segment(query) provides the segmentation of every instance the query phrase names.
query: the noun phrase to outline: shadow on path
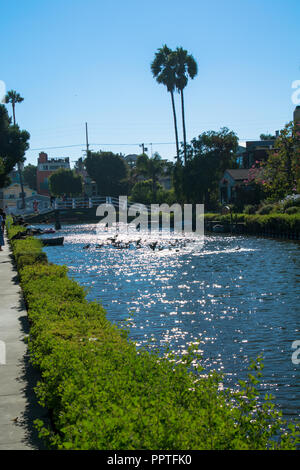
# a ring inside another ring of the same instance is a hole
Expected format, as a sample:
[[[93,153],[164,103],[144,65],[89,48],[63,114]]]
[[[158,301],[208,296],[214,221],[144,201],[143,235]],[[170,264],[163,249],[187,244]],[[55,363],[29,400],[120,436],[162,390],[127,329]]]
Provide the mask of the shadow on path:
[[[41,419],[47,423],[50,423],[47,409],[41,407],[38,402],[34,389],[40,377],[39,371],[30,363],[30,358],[29,353],[26,353],[20,361],[21,372],[18,380],[25,384],[25,388],[23,388],[22,394],[26,401],[26,405],[25,410],[17,420],[16,425],[21,426],[25,432],[25,444],[37,450],[46,450],[47,448],[43,440],[39,438],[38,433],[33,422],[37,419]],[[28,319],[27,315],[21,315],[18,319],[21,325],[21,330],[25,337],[29,334],[30,328]],[[21,295],[18,311],[24,313],[26,310],[23,298]]]

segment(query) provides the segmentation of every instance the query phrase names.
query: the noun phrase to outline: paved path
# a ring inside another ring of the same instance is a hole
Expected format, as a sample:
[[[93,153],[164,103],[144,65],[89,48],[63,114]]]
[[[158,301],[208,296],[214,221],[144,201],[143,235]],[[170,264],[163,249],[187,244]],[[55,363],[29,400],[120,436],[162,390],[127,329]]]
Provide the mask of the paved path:
[[[20,287],[18,283],[17,272],[12,262],[11,252],[6,238],[4,251],[0,251],[0,450],[31,450],[44,448],[33,426],[33,421],[46,415],[45,411],[38,405],[33,389],[38,378],[37,373],[29,363],[24,337],[28,334],[29,328],[26,310],[24,306]]]

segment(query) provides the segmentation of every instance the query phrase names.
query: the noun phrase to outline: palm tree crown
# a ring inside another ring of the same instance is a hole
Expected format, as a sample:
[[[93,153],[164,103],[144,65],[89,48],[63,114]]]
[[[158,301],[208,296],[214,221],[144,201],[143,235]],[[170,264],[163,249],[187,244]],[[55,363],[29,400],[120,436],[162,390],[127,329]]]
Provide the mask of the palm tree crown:
[[[24,99],[21,95],[14,90],[9,90],[6,95],[5,100],[6,103],[10,103],[12,104],[13,114],[14,125],[16,124],[15,113],[15,104],[17,103],[21,103]]]
[[[188,78],[194,79],[197,74],[198,70],[197,64],[193,56],[187,52],[187,51],[180,47],[173,53],[174,57],[172,60],[176,62],[176,71],[175,76],[176,74],[175,81],[177,90],[179,91],[183,90],[186,86],[188,82]]]
[[[151,68],[153,75],[156,79],[159,84],[164,84],[169,92],[174,92],[176,83],[175,71],[175,67],[174,58],[171,58],[172,50],[167,47],[167,45],[165,45],[161,48],[157,50],[159,51],[155,53],[155,58],[151,64]]]

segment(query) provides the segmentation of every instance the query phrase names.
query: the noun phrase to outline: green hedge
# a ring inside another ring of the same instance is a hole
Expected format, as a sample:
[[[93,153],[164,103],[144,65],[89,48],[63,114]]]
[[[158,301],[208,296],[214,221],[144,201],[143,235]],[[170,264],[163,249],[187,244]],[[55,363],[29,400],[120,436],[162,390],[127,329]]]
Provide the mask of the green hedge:
[[[249,215],[245,216],[246,227],[246,231],[250,233],[271,232],[279,234],[292,233],[300,233],[300,214],[269,214],[267,215]]]
[[[41,248],[34,239],[15,240],[12,244],[19,268],[21,284],[28,307],[28,315],[31,323],[29,350],[32,363],[40,370],[41,378],[35,390],[40,403],[51,412],[52,428],[40,420],[36,424],[50,446],[60,449],[150,449],[170,450],[183,449],[264,449],[273,448],[296,449],[296,431],[281,432],[285,424],[274,409],[270,397],[266,397],[261,408],[257,407],[257,379],[261,374],[262,365],[260,359],[253,366],[247,382],[241,382],[239,390],[231,391],[220,387],[221,376],[213,372],[205,377],[201,375],[201,367],[193,367],[200,362],[197,353],[191,349],[182,362],[170,354],[166,357],[143,350],[137,351],[135,345],[129,341],[125,331],[113,325],[107,320],[104,309],[97,303],[86,301],[86,291],[67,276],[67,268],[40,262]],[[24,252],[33,254],[28,265],[20,254]]]
[[[245,232],[255,234],[265,232],[271,232],[279,234],[292,233],[300,233],[300,213],[290,214],[271,213],[267,215],[262,215],[256,214],[252,215],[244,214],[233,214],[233,222],[245,223]],[[223,215],[217,214],[205,214],[204,219],[206,222],[215,220],[225,224],[230,224],[230,214]]]

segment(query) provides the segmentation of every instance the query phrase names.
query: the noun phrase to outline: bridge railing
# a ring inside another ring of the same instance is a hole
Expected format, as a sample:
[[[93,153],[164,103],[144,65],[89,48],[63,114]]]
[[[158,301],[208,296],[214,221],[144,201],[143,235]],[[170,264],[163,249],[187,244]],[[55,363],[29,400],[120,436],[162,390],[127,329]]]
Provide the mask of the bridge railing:
[[[125,203],[121,205],[118,197],[114,197],[102,196],[93,196],[95,197],[85,198],[84,197],[78,198],[67,198],[63,200],[57,198],[52,204],[51,209],[62,210],[83,209],[87,209],[96,208],[102,204],[113,204],[116,210],[125,209]],[[152,206],[139,203],[127,201],[127,210],[131,208],[135,210],[143,212],[145,206],[149,214]]]
[[[125,209],[124,205],[119,207],[119,198],[113,197],[108,197],[94,196],[96,197],[84,198],[67,198],[63,200],[57,198],[52,204],[52,209],[64,210],[77,209],[85,209],[97,207],[101,204],[113,204],[116,209]],[[138,203],[129,203],[128,201],[127,206],[128,208],[133,206],[137,208],[143,208],[146,206]],[[150,210],[150,205],[146,205],[147,210]]]

